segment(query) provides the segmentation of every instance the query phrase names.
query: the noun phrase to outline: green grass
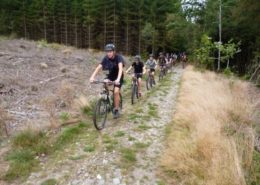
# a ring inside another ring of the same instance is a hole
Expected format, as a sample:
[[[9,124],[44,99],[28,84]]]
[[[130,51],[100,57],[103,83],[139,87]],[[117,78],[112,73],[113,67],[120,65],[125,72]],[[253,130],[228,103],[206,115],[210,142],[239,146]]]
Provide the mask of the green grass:
[[[85,145],[84,151],[87,152],[94,152],[95,150],[95,146],[91,145],[87,145],[86,147]]]
[[[121,131],[117,131],[114,135],[114,137],[123,137],[125,134],[125,132]]]
[[[67,144],[74,140],[75,140],[76,137],[83,131],[82,129],[83,125],[76,125],[78,126],[68,127],[70,128],[65,128],[65,129],[58,137],[55,143],[54,144],[54,148],[57,149],[61,149]]]
[[[151,127],[145,124],[141,124],[138,126],[138,130],[147,130],[151,128]]]
[[[104,136],[103,134],[102,140],[103,138],[103,142],[105,145],[106,150],[111,152],[112,151],[115,149],[118,143],[118,142],[117,140],[112,138],[107,134],[105,134]]]
[[[142,118],[142,115],[136,113],[132,113],[128,115],[128,121],[135,121]]]
[[[122,149],[121,150],[121,164],[123,168],[129,168],[135,164],[137,160],[136,157],[136,151],[134,149],[128,148],[124,148]]]
[[[97,100],[91,100],[89,103],[89,105],[87,105],[81,108],[81,112],[85,115],[89,117],[92,116],[93,116],[94,111],[93,113],[93,111],[96,105]]]
[[[158,105],[153,103],[148,103],[148,115],[155,118],[159,118],[158,111]]]
[[[128,141],[135,141],[137,139],[131,136],[129,136],[128,139]]]
[[[55,151],[60,150],[65,146],[75,140],[78,136],[78,135],[84,131],[85,124],[83,122],[79,124],[65,129],[55,138],[51,136],[47,136],[45,132],[39,132],[31,130],[27,130],[23,131],[12,138],[11,143],[11,148],[5,157],[5,158],[10,164],[9,168],[3,178],[9,182],[18,179],[23,180],[27,178],[34,169],[37,169],[39,161],[35,157],[42,154],[49,155],[53,154]]]
[[[254,151],[253,154],[252,169],[251,167],[250,174],[246,177],[247,183],[248,184],[252,185],[256,185],[260,184],[260,153],[256,151]]]
[[[64,122],[68,121],[70,117],[70,114],[66,112],[64,112],[60,113],[60,117],[59,115],[61,121]]]
[[[166,185],[163,181],[159,180],[155,183],[158,185]]]
[[[57,185],[58,183],[56,179],[49,179],[45,180],[45,181],[40,184],[42,185]]]
[[[22,150],[15,150],[11,152],[5,157],[6,159],[6,160],[10,161],[10,165],[8,170],[4,176],[4,180],[8,181],[9,182],[15,179],[19,178],[24,179],[29,176],[33,168],[37,167],[39,161],[35,160],[35,156],[34,152],[28,149],[24,149]]]
[[[43,153],[46,154],[50,152],[49,142],[47,137],[46,134],[47,133],[29,130],[25,130],[17,135],[12,139],[12,146],[13,148],[28,149],[32,150],[36,155],[43,154]]]
[[[134,146],[137,150],[147,148],[150,144],[151,143],[147,143],[137,142],[134,144]]]
[[[80,160],[86,157],[86,155],[76,155],[78,156],[73,156],[69,157],[69,159],[74,161],[79,160]]]

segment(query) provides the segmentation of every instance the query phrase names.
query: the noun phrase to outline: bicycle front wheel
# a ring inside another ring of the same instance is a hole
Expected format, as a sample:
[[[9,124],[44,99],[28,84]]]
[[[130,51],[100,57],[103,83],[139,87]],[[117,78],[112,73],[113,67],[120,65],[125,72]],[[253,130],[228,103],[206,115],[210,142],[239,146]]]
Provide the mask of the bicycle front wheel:
[[[163,78],[163,73],[164,73],[161,69],[159,76],[159,80],[160,82]]]
[[[151,81],[151,77],[149,75],[146,81],[146,86],[148,91],[151,87],[152,87],[150,81]]]
[[[106,121],[107,117],[108,109],[108,103],[107,101],[103,99],[99,99],[97,102],[94,112],[93,119],[94,125],[97,130],[102,130],[105,126]]]
[[[135,102],[135,97],[139,97],[135,95],[137,95],[138,94],[137,89],[137,85],[133,84],[132,87],[131,101],[132,104],[136,103]]]

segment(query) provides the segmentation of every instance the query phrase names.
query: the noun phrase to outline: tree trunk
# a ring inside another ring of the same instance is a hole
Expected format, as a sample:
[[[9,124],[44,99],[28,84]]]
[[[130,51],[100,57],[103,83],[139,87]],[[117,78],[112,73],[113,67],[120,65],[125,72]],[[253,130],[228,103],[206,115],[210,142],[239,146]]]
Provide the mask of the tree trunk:
[[[44,24],[43,22],[44,30],[44,39],[47,40],[47,32],[46,19],[46,13],[45,6],[44,4],[43,11],[43,18]]]
[[[114,31],[113,36],[113,43],[116,44],[116,0],[114,0],[114,11],[113,12],[114,16],[113,14],[114,21],[113,19],[114,23],[113,26],[114,24],[114,28],[113,33]]]
[[[126,4],[127,8],[126,12],[127,10],[126,14],[127,12],[126,19],[126,55],[128,55],[129,51],[129,17],[128,10],[129,12],[128,7],[128,2],[127,5]]]
[[[107,24],[107,17],[106,12],[107,14],[106,9],[106,5],[103,6],[105,6],[104,13],[104,39],[103,48],[106,44],[106,40],[107,26],[106,28]]]
[[[68,29],[67,16],[67,8],[65,8],[65,45],[68,45]]]
[[[75,46],[78,47],[78,33],[77,22],[77,18],[75,14],[74,19],[74,23],[75,37]]]
[[[25,3],[23,0],[23,17],[24,31],[24,37],[27,38],[27,29],[26,18],[25,7]]]
[[[54,15],[52,16],[53,22],[53,38],[54,42],[57,42],[56,27],[55,15],[54,17]]]

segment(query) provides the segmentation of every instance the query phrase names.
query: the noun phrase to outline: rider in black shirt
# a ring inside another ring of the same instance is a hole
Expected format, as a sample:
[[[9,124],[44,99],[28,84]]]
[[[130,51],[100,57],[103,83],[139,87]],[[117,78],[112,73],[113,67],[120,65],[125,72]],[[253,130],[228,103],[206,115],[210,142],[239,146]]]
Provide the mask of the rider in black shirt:
[[[131,66],[127,69],[126,73],[128,73],[133,67],[134,71],[133,78],[137,78],[138,80],[138,84],[139,96],[141,96],[141,83],[142,75],[145,74],[146,70],[142,61],[141,62],[141,57],[138,55],[136,55],[134,59],[134,61]]]
[[[123,65],[124,61],[123,57],[115,52],[115,46],[112,44],[107,44],[105,47],[106,55],[103,59],[102,61],[97,67],[93,73],[90,79],[90,82],[94,82],[95,81],[95,77],[97,74],[101,69],[110,71],[109,72],[108,76],[107,74],[107,80],[105,81],[113,81],[115,82],[114,89],[114,105],[115,105],[113,113],[114,113],[114,118],[118,118],[119,116],[119,111],[118,113],[120,98],[120,89],[122,85],[123,81]]]

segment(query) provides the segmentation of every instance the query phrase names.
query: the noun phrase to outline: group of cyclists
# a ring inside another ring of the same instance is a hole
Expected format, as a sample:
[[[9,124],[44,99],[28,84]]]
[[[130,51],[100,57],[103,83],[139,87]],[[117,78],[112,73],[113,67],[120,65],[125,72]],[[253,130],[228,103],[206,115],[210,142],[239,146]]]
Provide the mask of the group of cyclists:
[[[114,98],[114,102],[113,119],[117,119],[119,116],[120,91],[123,84],[124,78],[124,59],[120,54],[116,53],[116,49],[114,44],[107,44],[105,47],[106,54],[103,59],[98,65],[93,73],[90,78],[90,83],[94,82],[96,76],[100,70],[108,70],[108,74],[104,81],[108,83],[110,82],[114,82],[114,87],[113,92]],[[133,69],[134,72],[132,76],[133,78],[137,78],[138,82],[138,91],[139,97],[142,95],[141,90],[142,78],[144,74],[148,71],[149,75],[153,76],[153,84],[156,84],[154,76],[155,76],[155,71],[158,66],[160,70],[165,70],[167,73],[167,69],[172,67],[177,61],[178,57],[175,53],[169,54],[164,55],[161,51],[157,60],[155,58],[153,54],[150,54],[148,60],[144,63],[143,63],[140,55],[136,55],[132,64],[126,71],[127,75]],[[186,62],[186,58],[187,58],[185,53],[181,53],[179,56],[181,61]]]

